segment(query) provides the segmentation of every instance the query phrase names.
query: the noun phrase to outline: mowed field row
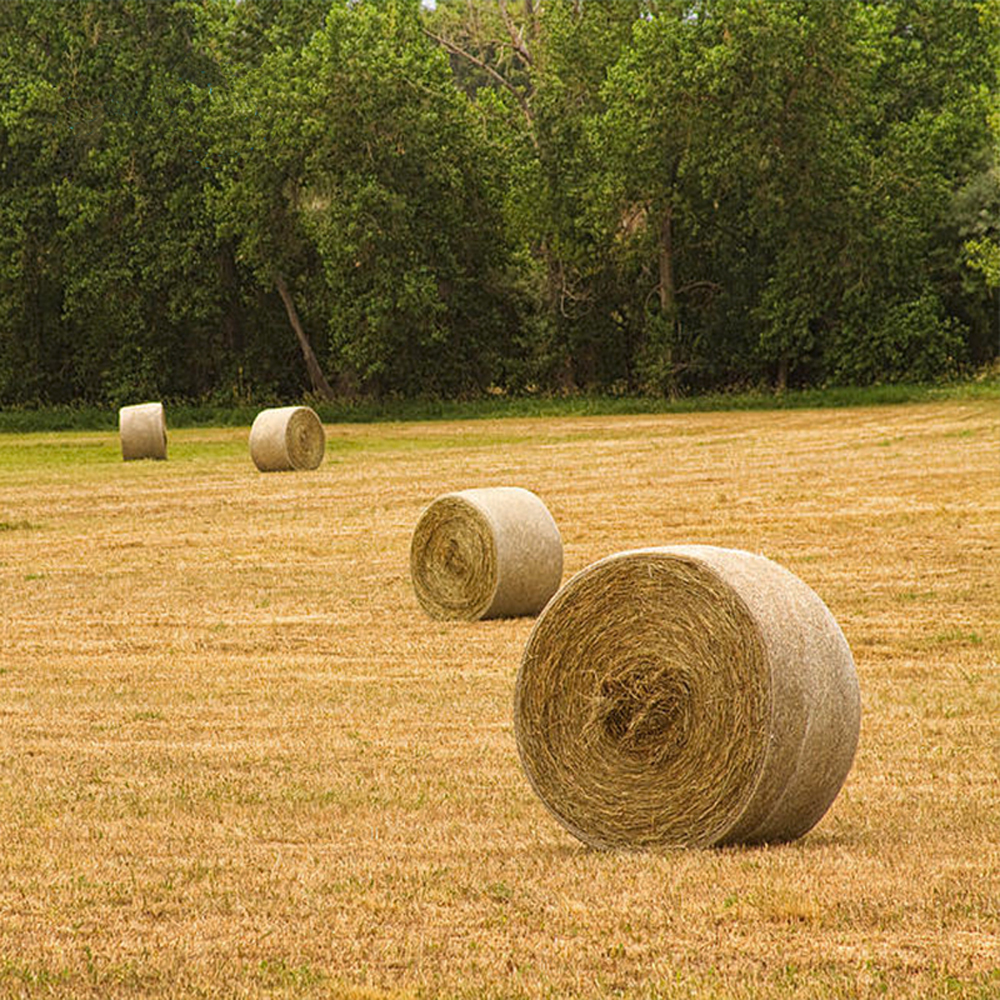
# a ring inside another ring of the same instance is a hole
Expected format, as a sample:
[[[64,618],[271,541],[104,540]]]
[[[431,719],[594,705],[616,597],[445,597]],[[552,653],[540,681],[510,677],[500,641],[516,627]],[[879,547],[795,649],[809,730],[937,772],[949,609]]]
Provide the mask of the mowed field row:
[[[1000,997],[1000,413],[994,400],[860,409],[328,426],[326,459],[316,472],[260,474],[249,460],[246,429],[170,431],[168,462],[122,462],[115,434],[0,435],[0,996],[454,998],[458,997]],[[784,846],[652,854],[606,854],[585,848],[555,823],[531,791],[518,760],[512,725],[512,688],[532,619],[453,624],[428,620],[413,595],[408,568],[409,537],[424,505],[445,491],[488,485],[526,486],[542,497],[563,533],[565,577],[615,550],[688,541],[747,549],[771,557],[815,588],[841,624],[856,659],[863,700],[861,746],[844,789],[820,824],[802,840]]]

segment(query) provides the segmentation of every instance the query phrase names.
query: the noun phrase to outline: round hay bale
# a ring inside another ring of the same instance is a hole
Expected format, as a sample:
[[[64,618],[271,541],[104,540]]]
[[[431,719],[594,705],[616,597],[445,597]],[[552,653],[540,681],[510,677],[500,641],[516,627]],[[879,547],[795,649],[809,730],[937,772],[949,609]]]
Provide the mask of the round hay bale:
[[[410,552],[411,577],[418,601],[432,618],[470,620],[537,614],[558,588],[562,576],[563,554],[560,532],[545,504],[533,493],[517,486],[465,490],[440,496],[423,511],[413,533]]]
[[[167,442],[166,423],[163,405],[159,401],[121,407],[119,411],[119,429],[123,460],[151,459],[162,460],[167,459]]]
[[[256,416],[250,432],[249,443],[251,456],[258,469],[263,472],[309,470],[315,469],[322,463],[325,447],[325,434],[318,416],[309,406],[288,406],[263,410]]]
[[[837,795],[851,767],[859,736],[860,696],[853,658],[840,628],[821,599],[800,579],[766,558],[738,550],[692,545],[626,551],[606,558],[576,574],[548,604],[529,637],[516,682],[514,717],[517,745],[527,777],[547,808],[574,836],[595,847],[635,849],[787,841],[802,835],[818,822]]]

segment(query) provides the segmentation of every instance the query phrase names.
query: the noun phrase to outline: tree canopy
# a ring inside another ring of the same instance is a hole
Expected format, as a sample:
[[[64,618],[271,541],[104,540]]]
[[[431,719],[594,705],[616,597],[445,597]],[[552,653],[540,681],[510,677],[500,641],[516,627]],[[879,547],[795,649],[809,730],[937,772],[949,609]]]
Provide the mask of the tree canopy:
[[[675,394],[733,387],[874,383],[947,377],[997,358],[1000,337],[1000,0],[627,0],[612,4],[559,0],[300,0],[150,0],[11,1],[0,6],[0,405],[87,401],[114,405],[147,397],[229,400],[330,395],[463,397],[488,392],[584,390]]]

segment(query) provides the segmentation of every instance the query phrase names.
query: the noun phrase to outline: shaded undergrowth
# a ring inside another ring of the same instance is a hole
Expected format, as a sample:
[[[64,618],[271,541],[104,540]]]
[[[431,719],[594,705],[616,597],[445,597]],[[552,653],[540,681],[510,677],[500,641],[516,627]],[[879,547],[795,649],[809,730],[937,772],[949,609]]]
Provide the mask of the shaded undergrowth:
[[[591,395],[541,396],[493,396],[470,400],[406,399],[325,401],[308,398],[280,403],[300,402],[313,407],[325,423],[353,423],[491,419],[510,417],[559,417],[727,411],[752,411],[869,406],[950,400],[1000,399],[1000,381],[993,378],[936,385],[899,384],[864,387],[842,387],[791,391],[779,393],[757,391],[712,394],[671,399],[659,397]],[[109,430],[117,428],[117,409],[79,404],[14,408],[0,411],[0,433],[78,430]],[[262,407],[279,403],[224,405],[165,400],[170,427],[249,426]]]

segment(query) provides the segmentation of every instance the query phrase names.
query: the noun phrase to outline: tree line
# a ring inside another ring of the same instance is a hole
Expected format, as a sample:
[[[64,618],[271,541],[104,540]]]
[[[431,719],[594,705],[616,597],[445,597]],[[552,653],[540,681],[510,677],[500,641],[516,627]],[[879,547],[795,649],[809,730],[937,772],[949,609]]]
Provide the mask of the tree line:
[[[43,3],[9,0],[0,6],[0,405],[80,401],[115,405],[147,397],[243,401],[277,397],[465,397],[488,393],[589,391],[672,395],[727,389],[936,380],[994,360],[1000,347],[1000,1],[992,0],[444,0],[425,6],[417,0],[194,0]]]

